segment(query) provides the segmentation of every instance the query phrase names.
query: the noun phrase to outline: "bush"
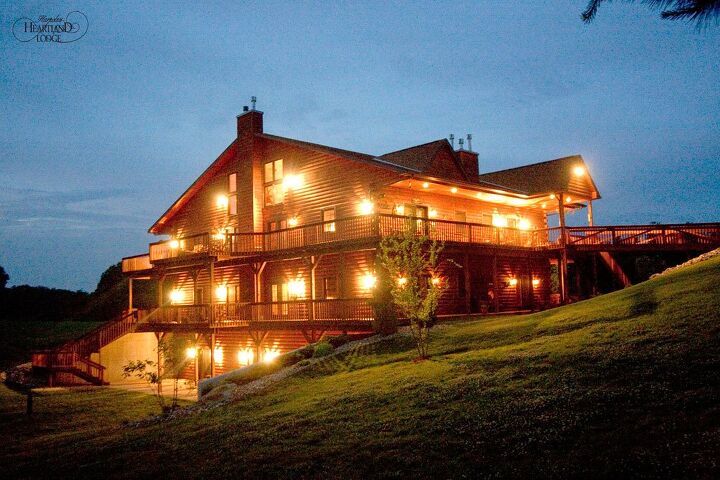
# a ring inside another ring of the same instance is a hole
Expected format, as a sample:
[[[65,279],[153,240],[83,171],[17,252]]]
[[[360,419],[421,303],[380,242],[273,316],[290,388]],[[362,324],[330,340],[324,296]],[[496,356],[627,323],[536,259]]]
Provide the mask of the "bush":
[[[335,348],[329,343],[325,342],[321,342],[316,345],[314,351],[313,357],[318,358],[326,356],[332,354]]]
[[[350,336],[345,333],[336,336],[332,336],[324,337],[320,342],[328,343],[333,346],[334,350],[341,346],[351,341]]]

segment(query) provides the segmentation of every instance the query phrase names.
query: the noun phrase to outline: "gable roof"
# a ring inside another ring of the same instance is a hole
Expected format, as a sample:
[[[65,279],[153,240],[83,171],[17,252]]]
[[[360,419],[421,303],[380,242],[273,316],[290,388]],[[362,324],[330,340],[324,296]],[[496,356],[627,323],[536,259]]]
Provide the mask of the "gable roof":
[[[419,172],[439,175],[448,178],[457,177],[468,181],[467,176],[460,164],[458,158],[447,139],[442,139],[388,153],[380,157],[396,165],[401,165]],[[457,175],[448,175],[449,172],[444,171],[435,165],[435,161],[441,149],[446,149],[453,159],[453,163],[457,171]]]
[[[584,166],[587,172],[587,167],[581,155],[570,156],[514,168],[481,174],[479,178],[481,183],[488,183],[525,192],[529,195],[533,195],[560,192],[576,191],[581,189],[589,191],[593,199],[600,198],[599,192],[590,175],[586,173],[582,178],[587,182],[586,186],[581,184],[573,173],[573,168],[579,165]]]

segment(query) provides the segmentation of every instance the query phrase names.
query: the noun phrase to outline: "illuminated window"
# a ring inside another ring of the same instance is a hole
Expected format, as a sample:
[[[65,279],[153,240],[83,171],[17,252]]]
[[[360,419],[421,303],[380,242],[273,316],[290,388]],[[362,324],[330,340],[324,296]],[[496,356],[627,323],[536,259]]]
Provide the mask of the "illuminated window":
[[[271,284],[271,301],[273,302],[272,309],[272,315],[288,315],[289,307],[287,303],[282,303],[278,304],[278,302],[287,302],[289,298],[288,285],[286,282],[281,284]]]
[[[273,205],[282,203],[283,199],[283,190],[282,186],[283,172],[283,160],[279,159],[271,162],[265,163],[264,168],[265,201],[265,205]]]
[[[233,174],[228,175],[228,191],[229,193],[233,193],[237,191],[237,174],[235,173],[231,173]]]
[[[322,298],[327,299],[332,299],[338,297],[338,291],[337,286],[338,282],[336,277],[325,277],[322,281]]]
[[[322,214],[323,230],[325,232],[335,232],[335,224],[334,219],[335,221],[336,215],[335,208],[333,207],[322,210]],[[325,223],[330,222],[332,223]]]
[[[231,215],[237,215],[237,195],[230,195],[228,199],[228,214]]]

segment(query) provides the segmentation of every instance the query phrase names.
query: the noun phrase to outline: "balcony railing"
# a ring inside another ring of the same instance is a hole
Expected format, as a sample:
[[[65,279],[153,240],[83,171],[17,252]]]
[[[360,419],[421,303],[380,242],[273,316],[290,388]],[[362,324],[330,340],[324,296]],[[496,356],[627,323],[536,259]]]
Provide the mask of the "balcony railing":
[[[152,268],[149,254],[143,254],[130,257],[126,257],[122,259],[122,272],[127,273],[148,270]]]
[[[373,311],[366,298],[349,298],[344,299],[300,300],[279,302],[206,304],[200,305],[174,305],[161,307],[158,313],[147,323],[154,324],[204,324],[215,327],[247,326],[254,322],[298,322],[309,321],[326,322],[369,321],[373,320]]]
[[[557,227],[529,230],[472,223],[384,214],[377,214],[343,218],[332,221],[309,224],[270,232],[254,233],[231,233],[220,236],[204,234],[150,244],[149,262],[191,255],[246,256],[363,240],[371,241],[409,230],[434,240],[452,243],[528,248],[549,248],[561,246],[561,229]],[[694,245],[709,246],[720,245],[720,224],[706,224],[584,227],[566,227],[565,236],[567,246],[610,245]],[[136,260],[138,267],[146,265],[144,260]]]

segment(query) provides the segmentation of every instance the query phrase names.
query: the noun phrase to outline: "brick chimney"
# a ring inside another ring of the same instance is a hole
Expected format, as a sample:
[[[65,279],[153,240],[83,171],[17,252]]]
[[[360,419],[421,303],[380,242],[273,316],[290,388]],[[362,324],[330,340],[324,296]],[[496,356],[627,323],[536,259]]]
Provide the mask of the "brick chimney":
[[[247,106],[244,106],[242,114],[237,116],[237,130],[238,138],[248,135],[258,134],[263,132],[263,112],[256,110],[249,110]]]
[[[478,153],[462,149],[456,150],[456,152],[461,164],[464,171],[468,177],[468,180],[473,181],[477,181],[479,176]]]

